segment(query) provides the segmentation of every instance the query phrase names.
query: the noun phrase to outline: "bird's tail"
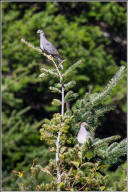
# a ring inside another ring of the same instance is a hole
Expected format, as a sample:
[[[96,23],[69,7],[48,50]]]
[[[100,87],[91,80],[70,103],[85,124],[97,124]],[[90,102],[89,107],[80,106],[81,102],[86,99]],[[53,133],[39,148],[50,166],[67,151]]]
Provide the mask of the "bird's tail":
[[[63,69],[64,68],[61,62],[62,62],[62,59],[60,57],[56,57],[61,68]]]

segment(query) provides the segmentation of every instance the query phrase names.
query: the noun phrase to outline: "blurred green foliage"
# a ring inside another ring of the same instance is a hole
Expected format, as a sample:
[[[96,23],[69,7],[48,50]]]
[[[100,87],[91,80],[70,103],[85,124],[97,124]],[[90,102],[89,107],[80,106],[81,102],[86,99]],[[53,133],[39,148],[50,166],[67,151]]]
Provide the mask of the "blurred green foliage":
[[[112,172],[108,171],[107,174],[109,174],[108,186],[108,190],[121,191],[127,191],[127,176],[126,178],[127,174],[127,162],[125,162],[125,163],[118,167],[118,169],[114,172]]]
[[[81,97],[88,91],[95,92],[102,91],[104,87],[121,65],[126,65],[126,3],[118,3],[114,2],[104,3],[99,2],[81,3],[74,2],[70,3],[44,2],[40,3],[12,3],[2,2],[2,51],[3,55],[2,64],[3,76],[2,80],[3,120],[3,145],[3,186],[12,188],[16,187],[15,179],[11,173],[13,169],[20,171],[29,169],[34,158],[39,158],[42,165],[47,163],[48,159],[54,155],[49,153],[46,145],[39,141],[39,129],[43,118],[50,117],[58,108],[51,106],[51,101],[56,97],[56,93],[52,95],[48,89],[48,85],[52,86],[55,80],[47,81],[38,78],[40,67],[47,63],[50,68],[52,64],[46,60],[43,56],[28,48],[21,43],[21,38],[24,38],[36,46],[39,46],[39,36],[35,33],[39,28],[43,29],[48,39],[57,47],[62,58],[67,60],[64,64],[65,69],[80,59],[83,63],[76,72],[72,75],[72,79],[78,82],[74,90],[79,93]],[[111,96],[107,99],[106,104],[115,103],[120,107],[119,115],[122,111],[126,112],[126,75],[114,90]]]

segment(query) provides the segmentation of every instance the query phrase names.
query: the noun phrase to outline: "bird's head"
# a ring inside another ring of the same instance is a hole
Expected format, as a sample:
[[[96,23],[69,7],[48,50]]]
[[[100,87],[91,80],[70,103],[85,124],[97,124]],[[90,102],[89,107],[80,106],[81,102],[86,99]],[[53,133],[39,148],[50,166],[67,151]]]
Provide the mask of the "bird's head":
[[[81,125],[81,126],[85,126],[84,127],[88,125],[86,122],[82,122]]]
[[[43,30],[40,29],[36,32],[39,34],[43,34],[44,36],[44,34]]]
[[[77,123],[78,126],[82,126],[80,125],[85,126],[89,125],[85,122],[81,122],[81,121]]]

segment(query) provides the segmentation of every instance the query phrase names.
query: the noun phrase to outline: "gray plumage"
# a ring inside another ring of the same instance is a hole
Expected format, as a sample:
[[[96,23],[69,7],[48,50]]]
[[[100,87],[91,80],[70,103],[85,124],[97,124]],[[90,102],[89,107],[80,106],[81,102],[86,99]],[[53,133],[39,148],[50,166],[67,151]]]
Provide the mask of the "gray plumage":
[[[36,32],[40,34],[40,47],[43,52],[49,55],[51,55],[57,59],[59,64],[60,64],[60,66],[63,70],[63,65],[61,64],[62,60],[57,50],[52,43],[47,40],[45,36],[43,31],[41,30],[39,30]]]
[[[79,132],[78,131],[77,139],[80,144],[83,144],[87,139],[89,136],[92,140],[92,137],[89,131],[87,131],[85,126],[88,125],[84,122],[82,122],[81,125]]]

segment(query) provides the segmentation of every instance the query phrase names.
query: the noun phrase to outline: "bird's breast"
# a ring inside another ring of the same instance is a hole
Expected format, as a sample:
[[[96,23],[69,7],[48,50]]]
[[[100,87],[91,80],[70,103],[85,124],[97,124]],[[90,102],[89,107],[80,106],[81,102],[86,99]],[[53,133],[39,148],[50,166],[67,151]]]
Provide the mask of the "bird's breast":
[[[40,47],[43,51],[44,49],[43,43],[40,43]]]

